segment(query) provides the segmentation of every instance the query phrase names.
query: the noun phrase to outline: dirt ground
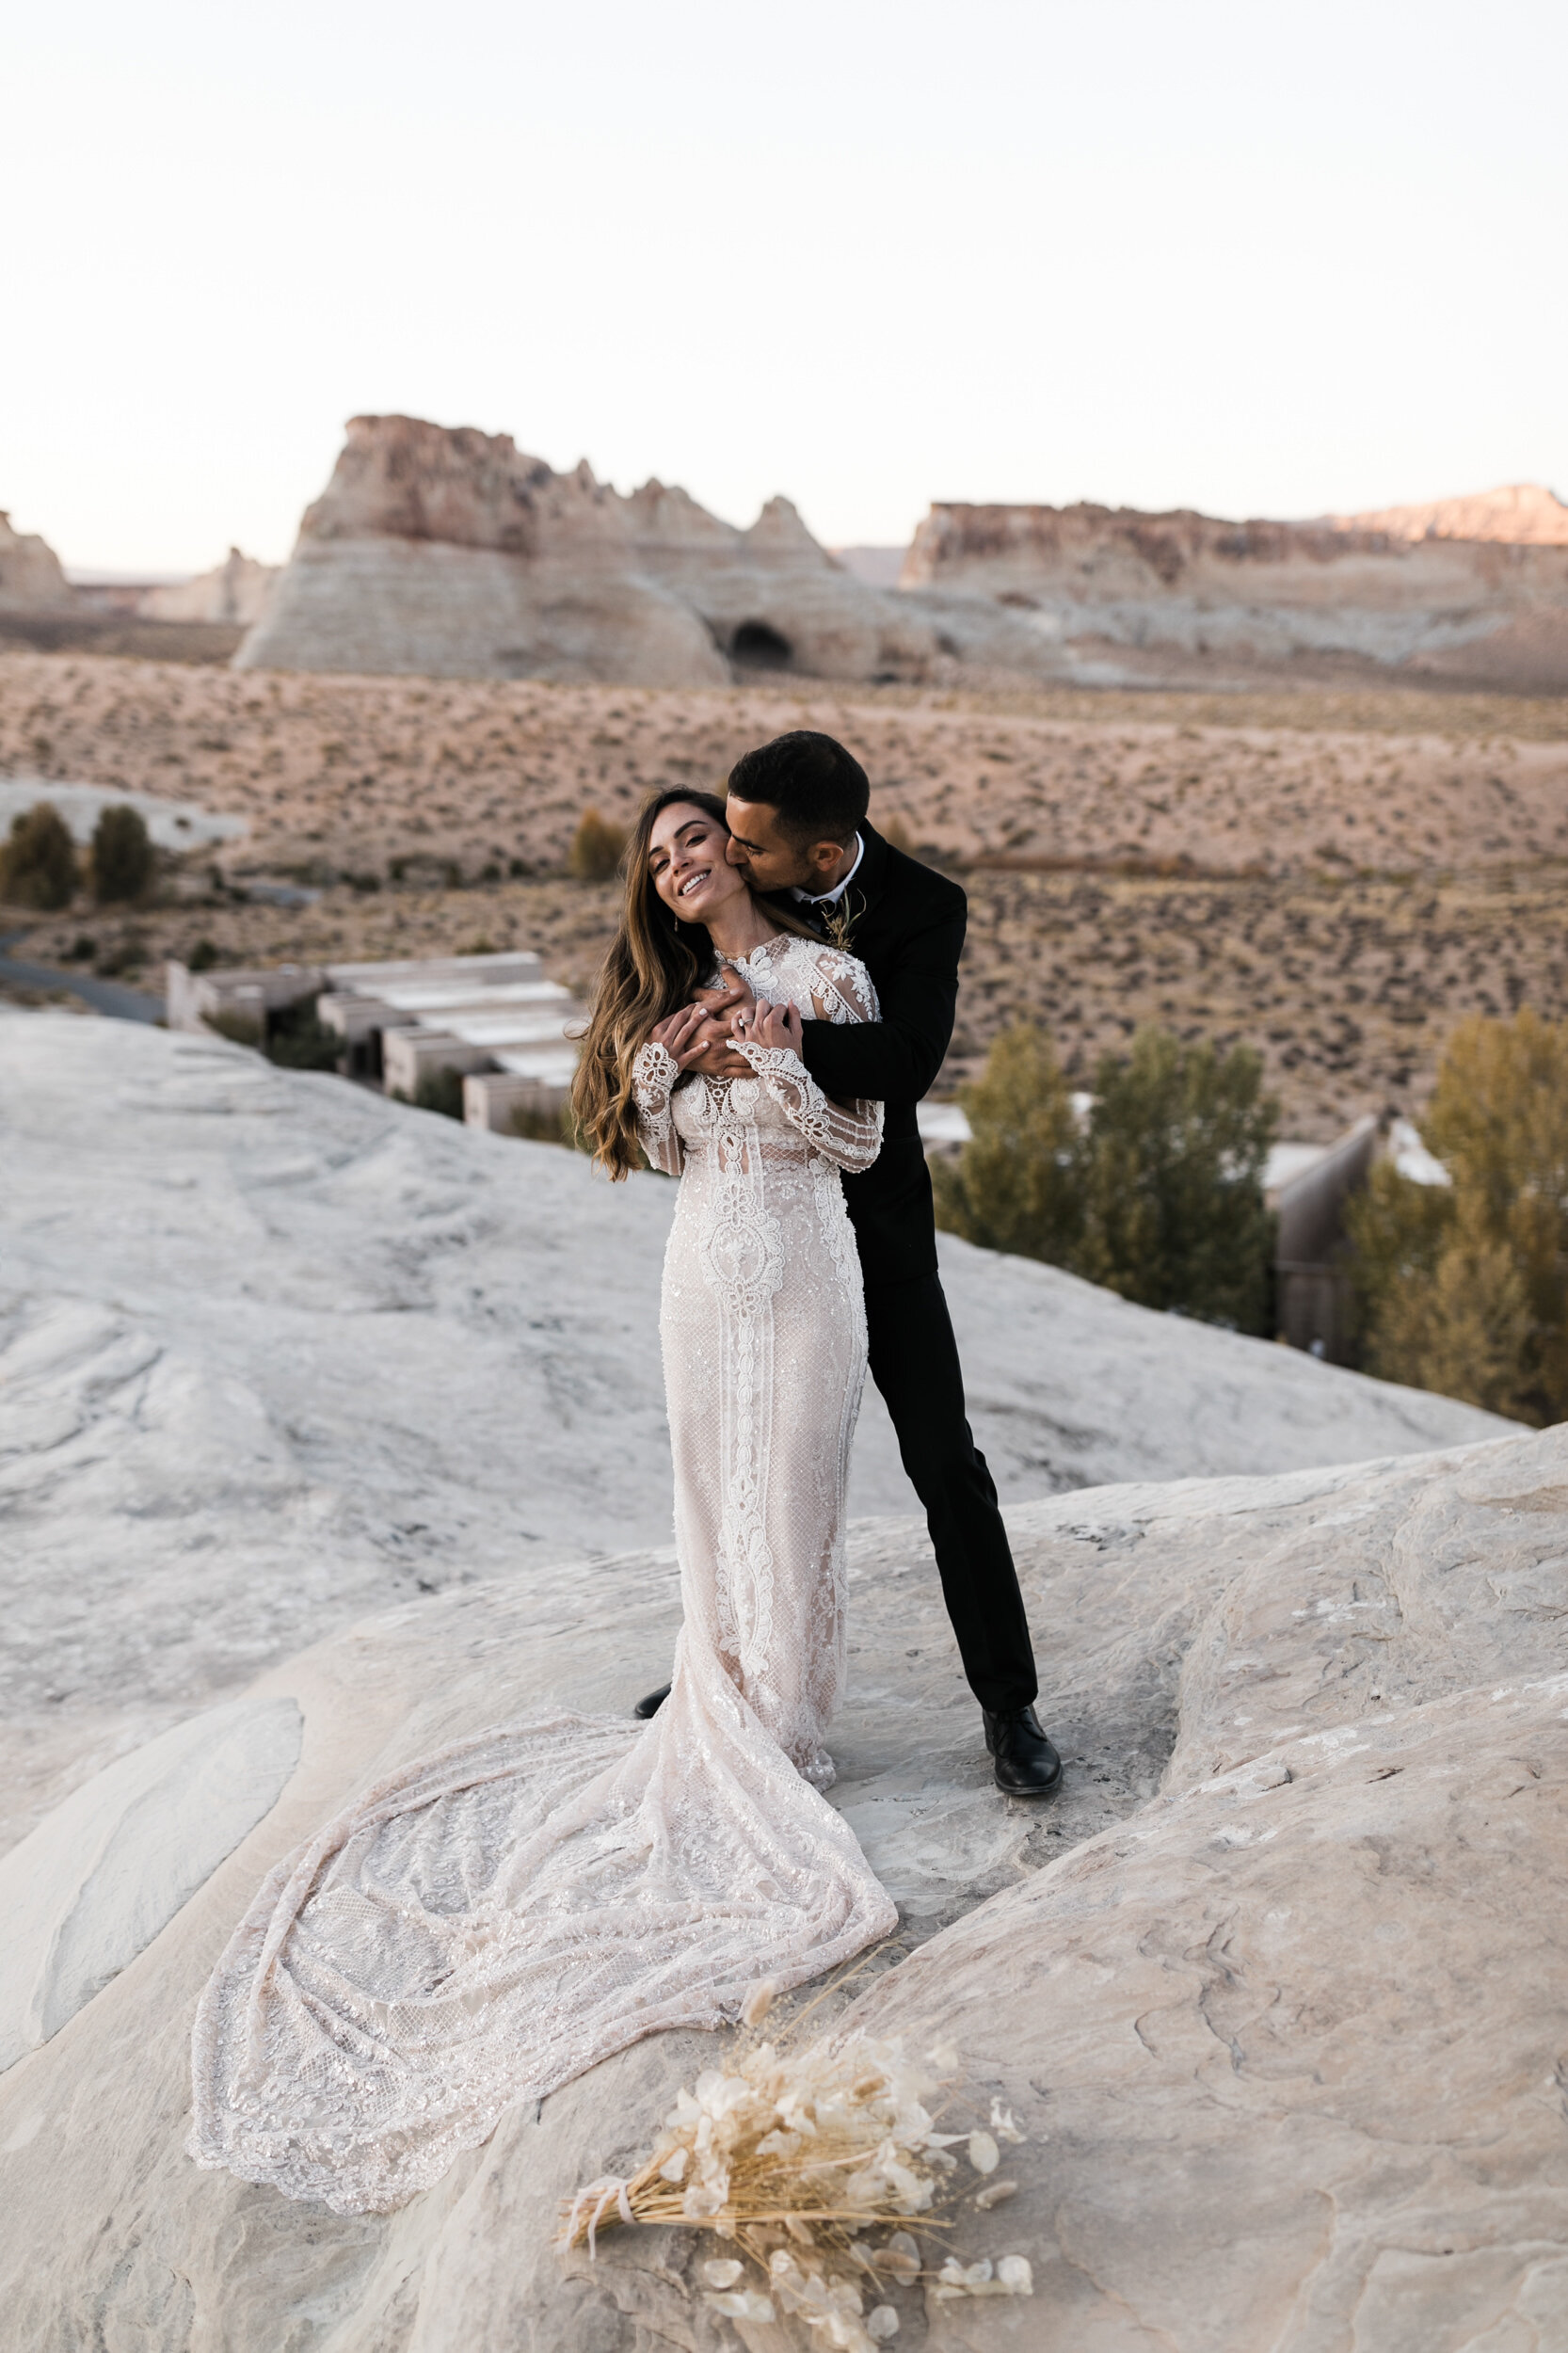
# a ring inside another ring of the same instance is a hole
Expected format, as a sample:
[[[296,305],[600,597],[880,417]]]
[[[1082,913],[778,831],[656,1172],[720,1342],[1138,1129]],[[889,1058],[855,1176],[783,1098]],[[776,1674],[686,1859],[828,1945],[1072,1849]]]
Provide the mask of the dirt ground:
[[[1145,1019],[1263,1050],[1289,1134],[1324,1137],[1365,1109],[1420,1110],[1446,1032],[1469,1011],[1568,1013],[1568,704],[1390,690],[1228,696],[833,689],[798,682],[696,693],[284,676],[72,653],[0,653],[0,772],[120,785],[246,816],[249,837],[174,880],[158,904],[126,913],[6,920],[35,960],[76,960],[155,985],[160,960],[209,939],[223,962],[282,962],[532,945],[560,979],[586,987],[613,919],[614,888],[574,884],[563,871],[570,837],[585,808],[623,820],[654,785],[717,785],[740,749],[791,726],[820,726],[853,744],[872,776],[872,818],[963,877],[972,906],[959,1027],[939,1093],[974,1069],[995,1030],[1018,1011],[1046,1021],[1079,1075]],[[257,881],[291,881],[321,894],[291,910],[233,895]]]

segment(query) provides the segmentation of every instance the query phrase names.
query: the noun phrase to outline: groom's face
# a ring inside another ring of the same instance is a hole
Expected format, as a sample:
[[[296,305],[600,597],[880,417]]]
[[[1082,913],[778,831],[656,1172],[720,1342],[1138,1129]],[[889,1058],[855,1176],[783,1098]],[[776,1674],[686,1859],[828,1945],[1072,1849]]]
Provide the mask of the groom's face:
[[[747,803],[732,792],[725,804],[730,837],[726,855],[730,862],[742,869],[755,892],[771,893],[792,888],[821,888],[824,875],[839,864],[843,847],[838,842],[801,843],[784,833],[776,809],[766,803]]]

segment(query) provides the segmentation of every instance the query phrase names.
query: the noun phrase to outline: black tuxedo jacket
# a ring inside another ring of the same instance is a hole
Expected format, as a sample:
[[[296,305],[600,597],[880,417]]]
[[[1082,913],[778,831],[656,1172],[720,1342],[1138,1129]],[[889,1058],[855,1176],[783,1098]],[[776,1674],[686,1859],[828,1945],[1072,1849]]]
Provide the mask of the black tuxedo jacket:
[[[844,945],[867,966],[880,1000],[881,1018],[875,1026],[805,1022],[802,1058],[826,1095],[840,1100],[876,1098],[886,1105],[881,1156],[869,1171],[842,1180],[867,1285],[915,1280],[936,1271],[932,1187],[916,1120],[916,1106],[936,1080],[952,1036],[967,918],[967,898],[959,886],[894,848],[868,824],[861,825],[864,857],[839,907],[848,930]],[[790,903],[793,913],[813,921],[831,911]]]

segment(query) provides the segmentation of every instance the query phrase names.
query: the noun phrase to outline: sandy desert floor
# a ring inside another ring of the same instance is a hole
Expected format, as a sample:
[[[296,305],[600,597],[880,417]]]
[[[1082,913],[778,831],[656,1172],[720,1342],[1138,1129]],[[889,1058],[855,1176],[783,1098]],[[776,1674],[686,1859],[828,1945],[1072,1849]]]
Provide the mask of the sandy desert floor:
[[[245,815],[252,830],[221,862],[224,885],[287,878],[320,891],[312,905],[284,911],[214,886],[205,861],[144,910],[7,922],[35,959],[80,956],[133,981],[209,938],[224,961],[273,962],[531,945],[563,981],[586,985],[613,919],[614,888],[570,882],[565,853],[584,808],[624,820],[648,788],[680,782],[714,786],[744,745],[792,726],[823,727],[855,745],[874,780],[873,818],[964,877],[973,910],[959,1028],[939,1093],[973,1071],[996,1030],[1019,1011],[1046,1021],[1076,1075],[1145,1021],[1262,1048],[1289,1133],[1325,1136],[1364,1109],[1420,1109],[1446,1033],[1467,1012],[1568,1014],[1568,708],[1560,703],[1382,689],[1231,695],[841,691],[792,681],[703,693],[279,676],[72,653],[0,655],[0,772],[122,786]]]

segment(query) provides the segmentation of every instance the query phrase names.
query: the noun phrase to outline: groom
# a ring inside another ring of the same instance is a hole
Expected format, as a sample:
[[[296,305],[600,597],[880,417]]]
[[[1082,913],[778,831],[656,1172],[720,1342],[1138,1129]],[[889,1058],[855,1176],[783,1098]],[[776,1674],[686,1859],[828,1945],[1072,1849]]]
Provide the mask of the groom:
[[[1036,1677],[1026,1615],[992,1481],[966,1419],[961,1367],[937,1270],[932,1190],[915,1110],[936,1078],[952,1035],[968,904],[960,887],[897,850],[868,824],[869,781],[859,762],[829,735],[796,729],[744,755],[728,776],[729,856],[759,893],[786,900],[794,914],[864,961],[879,994],[882,1018],[872,1026],[804,1021],[802,1053],[807,1067],[829,1097],[880,1099],[885,1106],[884,1145],[872,1169],[842,1180],[865,1283],[871,1371],[892,1417],[904,1467],[925,1509],[946,1601],[969,1684],[981,1705],[998,1785],[1014,1796],[1049,1797],[1060,1784],[1061,1760],[1035,1716]],[[729,971],[727,1000],[707,1027],[704,1057],[692,1066],[711,1076],[750,1076],[750,1066],[727,1045],[732,1022],[752,1001],[739,975]],[[652,1715],[665,1695],[662,1689],[639,1703],[637,1713]]]

